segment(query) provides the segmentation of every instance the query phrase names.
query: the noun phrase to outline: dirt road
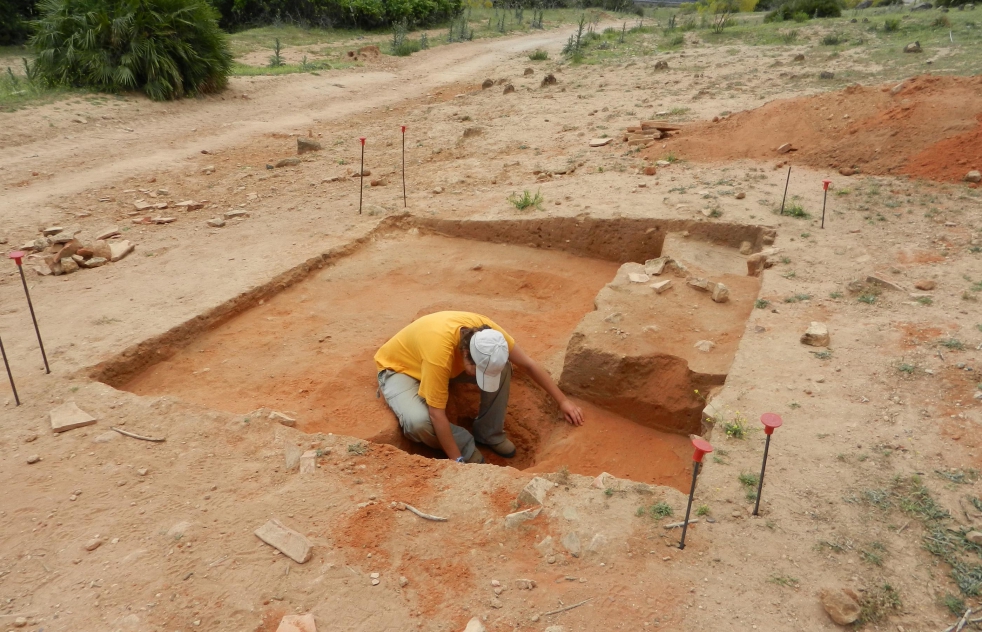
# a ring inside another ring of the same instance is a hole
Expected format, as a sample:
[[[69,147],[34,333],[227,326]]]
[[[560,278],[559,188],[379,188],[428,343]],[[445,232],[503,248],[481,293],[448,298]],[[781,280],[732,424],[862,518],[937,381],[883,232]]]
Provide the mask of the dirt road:
[[[171,103],[156,103],[140,98],[125,98],[118,107],[70,101],[71,110],[62,102],[0,116],[3,128],[0,132],[0,186],[4,187],[0,215],[16,223],[58,195],[71,195],[84,189],[147,171],[172,169],[203,149],[213,152],[241,144],[247,138],[288,128],[305,129],[315,123],[334,121],[430,94],[442,86],[471,81],[515,53],[542,47],[552,47],[569,37],[565,29],[552,32],[442,46],[405,58],[390,58],[366,68],[327,72],[317,77],[305,74],[275,77],[235,77],[222,95]]]

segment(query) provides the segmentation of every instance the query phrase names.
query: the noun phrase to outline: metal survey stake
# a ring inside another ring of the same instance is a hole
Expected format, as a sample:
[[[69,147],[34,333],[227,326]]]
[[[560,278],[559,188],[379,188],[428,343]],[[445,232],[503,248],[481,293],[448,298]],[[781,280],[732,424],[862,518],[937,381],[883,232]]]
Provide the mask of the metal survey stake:
[[[693,455],[693,474],[686,512],[684,521],[682,525],[682,532],[679,547],[680,550],[685,548],[685,540],[689,518],[699,470],[704,455],[713,451],[713,447],[705,440],[695,435],[689,435],[695,451]]]
[[[18,268],[29,307],[40,348],[46,372],[46,374],[50,374],[50,369],[43,344],[37,321],[30,296],[27,282],[23,271],[22,262],[25,253],[21,251],[14,251],[7,256],[14,260]]]
[[[21,404],[14,382],[11,371],[2,341],[0,338],[0,355],[2,355],[9,381],[15,400],[17,407]]]
[[[789,166],[784,194],[780,211],[780,215],[783,215],[784,211],[790,177],[791,171],[791,164]]]
[[[754,517],[758,515],[760,501],[769,447],[771,436],[776,428],[780,427],[783,423],[781,417],[773,413],[766,413],[761,416],[761,421],[764,426],[766,437],[761,471],[758,484],[758,488],[753,513]]]
[[[402,124],[401,128],[402,136],[402,178],[404,198],[404,207],[408,207],[407,200],[406,189],[405,166],[405,140],[406,126]]]
[[[364,154],[366,138],[361,136],[360,140],[361,146],[361,169],[359,175],[360,180],[359,203],[359,214],[362,214],[363,187],[364,171]]]
[[[828,179],[824,179],[823,182],[824,197],[823,198],[823,211],[822,215],[821,228],[824,229],[824,226],[826,210],[827,192],[832,181]]]

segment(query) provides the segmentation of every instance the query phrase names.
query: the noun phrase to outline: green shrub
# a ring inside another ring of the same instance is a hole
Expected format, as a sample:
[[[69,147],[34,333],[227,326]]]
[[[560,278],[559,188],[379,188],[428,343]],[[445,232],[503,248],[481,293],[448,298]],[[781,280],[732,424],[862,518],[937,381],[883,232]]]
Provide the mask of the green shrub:
[[[3,0],[0,4],[0,46],[14,45],[24,43],[28,38],[30,32],[29,21],[36,17],[36,8],[34,0]]]
[[[387,28],[404,20],[415,27],[445,22],[458,15],[462,9],[462,0],[210,0],[222,15],[221,25],[226,28],[267,24],[280,21],[294,22],[303,25],[315,25],[327,28],[332,27],[369,29]]]
[[[769,22],[793,20],[797,22],[804,21],[812,17],[822,18],[831,17],[840,17],[842,8],[839,0],[788,0],[774,7],[765,17],[765,22]]]
[[[837,33],[829,33],[824,36],[821,41],[822,45],[829,46],[834,46],[838,45],[844,41],[844,37]]]
[[[533,61],[542,61],[548,59],[548,52],[540,49],[537,49],[528,55],[529,59]]]
[[[898,32],[901,27],[901,20],[898,18],[887,18],[884,23],[884,31],[889,32]]]
[[[41,81],[51,85],[87,87],[106,92],[140,90],[156,101],[222,90],[226,85],[232,62],[226,34],[218,28],[218,13],[204,0],[42,0],[39,6],[41,17],[30,43],[36,55],[34,69]]]

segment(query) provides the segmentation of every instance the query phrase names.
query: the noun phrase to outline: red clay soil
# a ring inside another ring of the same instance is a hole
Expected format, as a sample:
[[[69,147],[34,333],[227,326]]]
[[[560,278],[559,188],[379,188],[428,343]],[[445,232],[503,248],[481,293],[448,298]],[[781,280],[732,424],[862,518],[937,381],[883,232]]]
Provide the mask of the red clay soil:
[[[893,85],[867,87],[855,85],[842,90],[809,97],[773,101],[759,108],[729,116],[716,123],[702,122],[688,127],[668,145],[678,157],[694,161],[721,162],[739,159],[771,160],[780,159],[821,169],[857,168],[861,173],[876,175],[907,175],[941,181],[961,181],[969,170],[982,168],[982,77],[941,77],[926,75],[907,79],[895,95],[892,91]],[[649,159],[659,159],[664,152],[660,145],[645,152]],[[790,142],[796,150],[786,154],[778,154],[775,148]]]

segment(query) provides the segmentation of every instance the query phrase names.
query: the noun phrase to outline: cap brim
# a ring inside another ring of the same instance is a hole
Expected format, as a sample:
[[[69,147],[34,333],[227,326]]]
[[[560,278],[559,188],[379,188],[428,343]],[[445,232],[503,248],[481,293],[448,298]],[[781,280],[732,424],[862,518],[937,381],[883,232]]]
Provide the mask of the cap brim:
[[[479,368],[476,370],[476,382],[481,390],[487,392],[497,392],[500,387],[501,374],[493,375],[489,375],[487,374]]]

